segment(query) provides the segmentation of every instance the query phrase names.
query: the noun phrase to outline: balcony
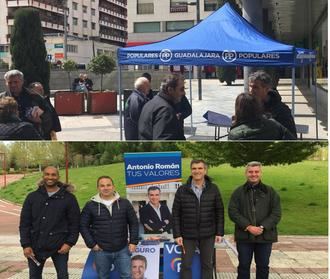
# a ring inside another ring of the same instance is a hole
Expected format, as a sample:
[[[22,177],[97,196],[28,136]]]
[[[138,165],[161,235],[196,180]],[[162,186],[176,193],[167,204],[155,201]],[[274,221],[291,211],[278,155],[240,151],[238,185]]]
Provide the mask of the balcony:
[[[188,5],[186,4],[180,4],[178,5],[179,4],[170,6],[170,12],[173,13],[188,12]]]
[[[38,9],[46,10],[52,12],[63,14],[64,14],[63,10],[63,6],[58,4],[56,6],[57,1],[45,0],[7,0],[7,6],[8,8],[13,7],[34,7]]]
[[[104,7],[101,7],[100,5],[99,10],[99,11],[113,16],[123,19],[126,19],[127,17],[127,16],[117,13],[119,12],[111,11],[111,10]]]

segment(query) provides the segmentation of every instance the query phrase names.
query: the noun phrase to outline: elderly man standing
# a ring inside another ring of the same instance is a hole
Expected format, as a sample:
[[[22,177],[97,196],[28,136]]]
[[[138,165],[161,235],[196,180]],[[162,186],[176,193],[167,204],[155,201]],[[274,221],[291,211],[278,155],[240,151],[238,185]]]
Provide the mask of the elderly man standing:
[[[186,184],[179,187],[175,195],[172,212],[173,220],[173,236],[177,244],[182,246],[182,260],[180,276],[181,279],[192,279],[192,261],[196,248],[200,249],[201,272],[201,278],[206,279],[213,279],[213,251],[215,242],[221,242],[224,232],[224,208],[221,196],[217,185],[213,184],[207,174],[207,164],[202,160],[192,160],[190,165],[191,171],[191,175]]]
[[[272,243],[277,241],[277,225],[280,220],[281,216],[280,197],[272,187],[266,185],[261,182],[261,163],[254,161],[248,163],[246,167],[245,174],[247,180],[245,184],[237,188],[233,193],[230,200],[228,213],[230,218],[235,224],[235,239],[237,247],[239,264],[238,269],[238,279],[250,279],[250,266],[254,254],[256,264],[256,279],[267,279],[269,276],[269,260],[272,249]]]
[[[250,91],[249,93],[257,97],[263,104],[264,112],[270,114],[271,117],[288,129],[295,138],[297,138],[296,128],[294,120],[290,109],[287,105],[283,103],[280,95],[277,90],[272,90],[272,80],[270,76],[266,72],[262,71],[257,71],[252,73],[249,77],[249,83]]]
[[[143,107],[139,121],[139,139],[144,140],[185,140],[185,138],[182,124],[178,118],[174,105],[180,102],[185,93],[184,80],[181,75],[173,74],[166,79],[162,83],[159,93]]]
[[[52,166],[48,166],[44,169],[42,180],[39,184],[37,190],[28,194],[24,202],[21,213],[19,229],[20,233],[20,240],[24,255],[28,260],[29,270],[31,279],[41,279],[43,268],[47,258],[51,257],[57,272],[57,278],[65,279],[69,278],[68,271],[68,257],[71,247],[75,245],[78,239],[79,233],[79,229],[80,211],[78,203],[75,197],[72,193],[73,187],[59,181],[59,174],[57,169]]]
[[[38,96],[32,94],[23,86],[24,82],[24,77],[23,73],[17,70],[11,70],[5,73],[4,77],[7,89],[5,92],[0,93],[0,98],[7,96],[14,98],[18,105],[19,117],[22,121],[26,121],[34,124],[37,128],[40,124],[45,127],[47,126],[47,130],[52,127],[52,114],[48,111],[44,100]],[[50,139],[50,133],[46,133],[41,136],[45,139]]]
[[[138,126],[139,118],[143,107],[147,102],[148,100],[147,96],[150,90],[150,83],[148,79],[144,77],[140,77],[135,80],[134,86],[134,90],[128,98],[125,105],[124,120],[124,124],[125,136],[126,140],[138,140]]]

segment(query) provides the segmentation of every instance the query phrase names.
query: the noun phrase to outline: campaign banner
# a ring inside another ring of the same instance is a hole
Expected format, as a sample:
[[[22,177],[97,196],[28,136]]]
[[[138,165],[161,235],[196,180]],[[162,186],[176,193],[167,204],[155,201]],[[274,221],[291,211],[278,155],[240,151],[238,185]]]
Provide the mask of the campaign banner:
[[[127,193],[145,193],[150,186],[158,186],[162,192],[174,192],[181,184],[182,169],[181,158],[181,152],[150,152],[146,153],[124,153],[125,168],[126,188]]]
[[[180,277],[181,265],[182,258],[181,256],[182,252],[182,248],[174,243],[173,243],[168,242],[164,243],[164,250],[163,254],[164,260],[164,279],[179,279]],[[192,263],[192,279],[200,279],[201,277],[201,273],[200,256],[198,252],[196,250]]]
[[[160,248],[159,244],[155,245],[138,245],[135,252],[132,255],[131,267],[132,279],[139,278],[150,279],[155,278],[159,278],[159,268]],[[90,251],[83,270],[82,279],[96,279],[98,278],[95,265],[94,256],[96,252]],[[116,269],[115,265],[113,265],[109,274],[109,279],[120,279],[119,273]]]

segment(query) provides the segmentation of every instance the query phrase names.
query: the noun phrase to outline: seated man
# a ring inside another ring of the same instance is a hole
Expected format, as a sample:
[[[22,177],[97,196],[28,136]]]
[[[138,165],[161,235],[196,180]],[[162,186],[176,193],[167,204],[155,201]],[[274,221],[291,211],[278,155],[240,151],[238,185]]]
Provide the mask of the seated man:
[[[23,122],[18,116],[18,105],[14,98],[10,97],[4,97],[0,99],[0,140],[41,140],[42,138],[31,123],[27,122]]]
[[[171,234],[172,222],[172,217],[170,212],[167,206],[160,204],[160,188],[156,186],[148,187],[148,193],[149,203],[140,209],[139,216],[140,214],[140,221],[144,228],[144,232],[147,234],[160,234],[166,232]]]

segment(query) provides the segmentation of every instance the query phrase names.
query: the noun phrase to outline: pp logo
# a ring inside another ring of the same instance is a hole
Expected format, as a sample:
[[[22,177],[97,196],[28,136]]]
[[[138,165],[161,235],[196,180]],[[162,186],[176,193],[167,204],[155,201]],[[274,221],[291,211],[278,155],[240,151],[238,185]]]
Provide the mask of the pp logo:
[[[167,49],[163,49],[160,53],[160,60],[163,62],[168,62],[170,61],[172,57],[172,53],[171,50]]]
[[[224,50],[222,53],[222,58],[225,62],[229,63],[233,62],[237,59],[237,55],[235,50]]]

